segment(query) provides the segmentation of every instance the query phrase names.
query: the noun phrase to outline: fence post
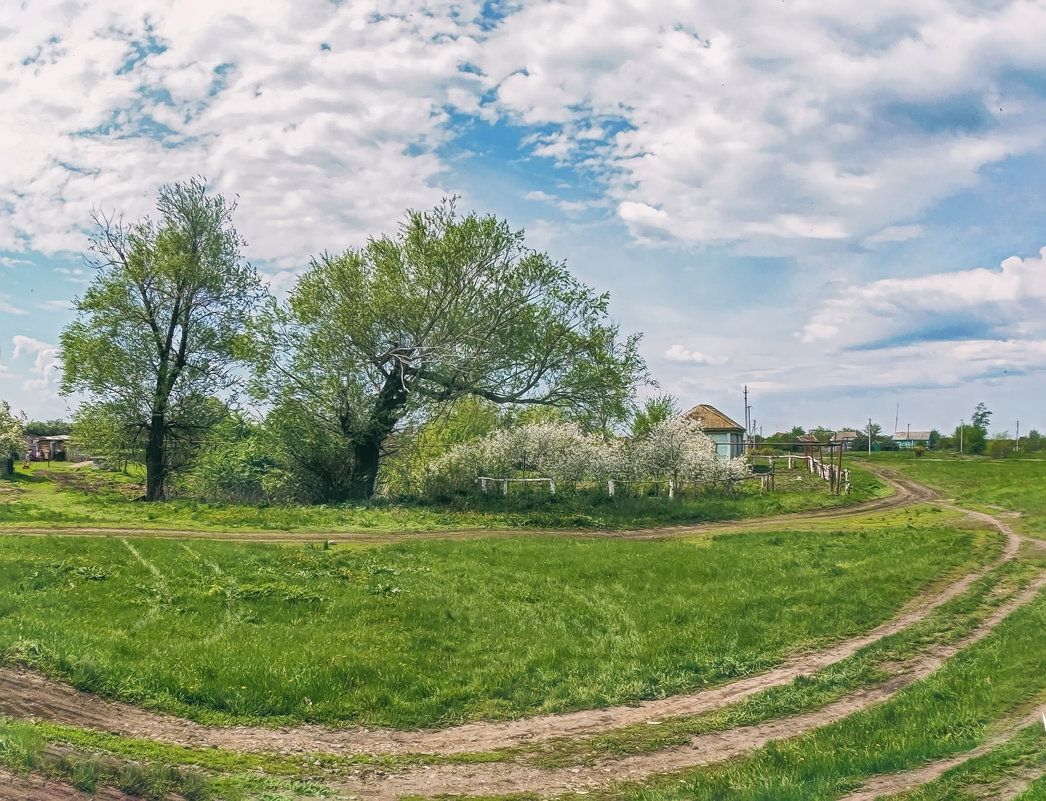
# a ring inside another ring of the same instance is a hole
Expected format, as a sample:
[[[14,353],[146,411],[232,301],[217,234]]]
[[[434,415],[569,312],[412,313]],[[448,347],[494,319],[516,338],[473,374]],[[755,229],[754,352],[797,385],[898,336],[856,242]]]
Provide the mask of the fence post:
[[[550,492],[551,496],[556,494],[556,488],[554,479],[549,479]]]
[[[609,479],[607,483],[608,483],[608,495],[613,497],[615,492],[615,483],[613,479]]]
[[[675,490],[674,480],[669,480],[668,484],[669,488],[669,497],[670,499],[674,498]]]
[[[487,481],[486,477],[480,477],[481,488],[482,492],[486,493],[488,491],[487,486]]]
[[[508,492],[508,480],[503,478],[502,482],[503,490],[503,495],[507,496]]]

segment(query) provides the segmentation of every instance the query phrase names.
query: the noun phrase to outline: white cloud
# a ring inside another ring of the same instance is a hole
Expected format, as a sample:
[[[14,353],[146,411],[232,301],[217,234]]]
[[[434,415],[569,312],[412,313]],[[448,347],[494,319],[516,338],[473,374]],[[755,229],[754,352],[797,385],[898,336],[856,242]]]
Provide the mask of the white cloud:
[[[730,242],[741,239],[869,238],[873,243],[918,235],[910,221],[936,200],[977,183],[983,166],[1039,148],[1046,139],[1046,100],[1011,78],[1014,72],[1040,73],[1046,66],[1046,51],[1039,45],[1046,28],[1046,6],[1026,0],[964,10],[942,0],[913,5],[895,0],[871,4],[852,0],[831,4],[716,4],[666,0],[655,5],[614,4],[601,0],[565,0],[523,5],[493,32],[478,61],[497,91],[497,110],[526,125],[544,126],[534,153],[588,165],[603,178],[624,222],[640,240],[663,241],[667,236],[688,243]],[[593,150],[588,130],[618,131]]]
[[[698,364],[717,365],[722,365],[728,363],[728,358],[724,356],[710,356],[698,351],[693,351],[679,344],[674,344],[664,353],[664,357],[670,361],[681,362],[690,362]]]
[[[1037,258],[1007,258],[996,271],[982,268],[901,279],[886,279],[847,289],[826,300],[797,335],[804,343],[824,343],[834,350],[903,338],[954,340],[979,339],[989,332],[999,339],[1021,339],[1046,335],[1046,247]]]
[[[32,266],[32,262],[26,260],[9,257],[0,257],[0,267],[13,268],[26,265]]]
[[[918,225],[900,225],[896,226],[889,226],[864,239],[864,245],[872,245],[887,242],[899,242],[904,241],[922,236],[924,232],[923,226]]]
[[[64,311],[73,310],[75,307],[72,301],[65,299],[57,299],[40,302],[36,306],[41,309],[53,311]]]
[[[17,315],[26,315],[28,312],[12,304],[10,295],[0,293],[0,313],[3,313]]]
[[[398,221],[404,208],[429,205],[445,193],[437,186],[445,168],[435,150],[448,139],[446,107],[465,94],[475,95],[476,77],[457,68],[473,56],[472,19],[479,10],[475,4],[435,0],[423,10],[407,0],[334,4],[321,0],[295,2],[150,5],[114,0],[75,5],[45,0],[11,13],[5,21],[18,35],[5,38],[0,61],[5,78],[0,104],[6,123],[0,130],[0,207],[10,211],[0,218],[0,241],[28,241],[28,247],[47,253],[84,250],[92,210],[121,211],[133,220],[151,212],[157,186],[197,174],[206,175],[219,192],[239,195],[240,209],[234,221],[255,254],[303,265],[309,254],[343,247]],[[135,56],[135,46],[151,39],[166,50]]]
[[[58,361],[58,347],[33,338],[21,335],[17,335],[12,338],[14,349],[12,358],[16,359],[24,355],[35,355],[34,364],[29,369],[29,374],[37,376],[26,380],[22,382],[22,389],[29,392],[35,392],[51,398],[57,397],[57,383],[59,379]]]

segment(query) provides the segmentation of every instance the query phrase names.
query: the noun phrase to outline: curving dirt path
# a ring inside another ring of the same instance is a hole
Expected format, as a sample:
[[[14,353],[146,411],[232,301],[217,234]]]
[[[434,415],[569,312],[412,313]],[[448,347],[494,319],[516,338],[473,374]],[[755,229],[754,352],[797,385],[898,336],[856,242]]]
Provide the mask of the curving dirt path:
[[[372,801],[390,801],[406,795],[436,796],[446,794],[494,795],[531,792],[546,795],[603,788],[624,781],[640,781],[656,774],[668,773],[737,757],[772,741],[795,736],[843,719],[854,713],[891,698],[910,684],[929,675],[960,651],[989,635],[1002,620],[1018,607],[1033,600],[1046,584],[1045,571],[1012,601],[1000,608],[962,640],[934,648],[899,667],[898,674],[883,685],[861,689],[819,709],[754,725],[694,737],[688,745],[619,759],[600,759],[590,765],[549,771],[507,763],[462,766],[458,765],[425,766],[394,774],[368,774],[337,782],[333,785]]]
[[[1006,526],[1007,542],[1000,559],[962,577],[935,595],[910,603],[900,615],[864,634],[836,644],[821,651],[796,655],[777,668],[715,688],[627,706],[534,717],[502,722],[476,722],[438,730],[405,731],[356,728],[339,730],[320,726],[215,728],[93,696],[21,668],[0,668],[0,714],[22,719],[31,718],[181,745],[255,751],[390,754],[417,753],[448,754],[484,751],[567,736],[590,735],[659,718],[698,714],[730,704],[768,688],[787,684],[800,675],[811,674],[851,655],[864,646],[902,630],[926,617],[930,612],[965,591],[975,581],[1016,554],[1020,541]]]
[[[936,594],[909,602],[900,615],[868,632],[816,652],[795,655],[776,668],[719,687],[625,706],[496,722],[481,721],[443,729],[415,731],[343,729],[315,726],[275,728],[246,726],[214,728],[83,693],[23,668],[0,668],[0,714],[22,719],[33,718],[174,744],[287,753],[307,752],[385,754],[421,753],[450,754],[483,751],[563,737],[590,735],[655,719],[703,713],[736,702],[768,688],[787,684],[800,675],[814,673],[855,653],[858,649],[910,626],[967,589],[976,580],[1017,553],[1020,540],[1011,529],[985,514],[969,513],[999,528],[1007,537],[1000,559],[962,577]],[[889,499],[903,505],[937,497],[930,489],[891,474],[883,477],[896,485],[896,494]],[[821,510],[817,517],[840,517],[856,514],[854,506],[843,509]],[[781,517],[755,522],[759,525],[778,525]],[[623,536],[651,536],[651,532],[629,532]]]
[[[438,731],[406,732],[328,729],[312,726],[284,729],[241,727],[215,729],[89,696],[25,670],[0,669],[0,712],[14,717],[44,719],[172,743],[215,746],[237,750],[327,753],[456,753],[475,752],[555,737],[586,735],[664,717],[693,714],[724,706],[768,687],[777,686],[838,661],[867,644],[910,625],[961,592],[1000,562],[1014,557],[1022,541],[1008,525],[988,515],[942,504],[993,526],[1006,535],[1006,548],[1000,560],[968,575],[871,632],[817,653],[799,655],[772,671],[711,690],[624,707],[526,719],[504,723],[475,723]],[[932,672],[961,649],[988,635],[1014,608],[1033,599],[1046,582],[1046,573],[959,642],[932,650],[899,667],[899,674],[886,684],[860,690],[818,710],[747,727],[695,737],[688,746],[614,760],[602,759],[589,766],[549,771],[513,764],[419,766],[394,774],[371,770],[336,779],[334,786],[365,798],[390,799],[406,795],[534,793],[546,794],[594,788],[727,759],[780,738],[793,736],[842,718],[895,695],[900,689]],[[704,531],[772,526],[799,519],[842,517],[938,499],[939,494],[913,481],[883,471],[879,474],[896,487],[895,495],[869,504],[735,524],[723,523],[658,531],[604,533],[600,536],[651,538],[692,535]],[[492,536],[492,532],[454,532],[417,535],[423,537]]]
[[[0,536],[42,536],[97,537],[124,536],[169,539],[202,539],[222,541],[268,543],[329,542],[349,542],[365,544],[381,544],[417,540],[452,540],[528,536],[567,537],[605,539],[656,540],[690,536],[707,532],[743,531],[789,524],[795,521],[837,519],[902,508],[910,505],[938,500],[942,496],[939,492],[893,471],[870,465],[865,468],[887,483],[894,491],[889,496],[855,504],[770,516],[758,519],[723,521],[691,525],[631,530],[577,529],[468,529],[420,532],[380,533],[360,531],[308,532],[297,533],[282,531],[248,531],[239,533],[150,528],[66,527],[0,527]]]

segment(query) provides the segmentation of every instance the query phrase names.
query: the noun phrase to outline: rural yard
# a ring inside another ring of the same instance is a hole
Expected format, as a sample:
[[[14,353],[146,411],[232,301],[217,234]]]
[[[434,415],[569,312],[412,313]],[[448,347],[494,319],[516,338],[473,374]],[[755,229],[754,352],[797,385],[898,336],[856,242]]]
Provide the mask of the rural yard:
[[[866,465],[890,490],[848,506],[659,529],[586,531],[482,530],[294,533],[55,525],[6,528],[0,565],[13,592],[0,619],[0,702],[7,797],[25,799],[158,797],[391,799],[425,797],[663,799],[718,798],[1046,798],[1046,653],[1041,640],[1046,613],[1046,522],[1038,505],[1046,474],[1042,462],[895,460]]]

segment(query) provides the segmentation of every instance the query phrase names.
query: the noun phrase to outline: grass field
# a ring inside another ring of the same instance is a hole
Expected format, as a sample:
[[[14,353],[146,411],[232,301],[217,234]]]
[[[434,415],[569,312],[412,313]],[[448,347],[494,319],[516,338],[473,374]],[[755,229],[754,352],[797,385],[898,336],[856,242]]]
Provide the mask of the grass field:
[[[919,481],[940,488],[963,504],[976,507],[993,507],[987,511],[997,511],[1001,508],[1022,513],[1022,517],[1014,522],[1017,529],[1032,536],[1046,535],[1046,462],[1037,459],[1011,458],[992,460],[985,457],[967,458],[936,458],[929,456],[921,458],[897,458],[880,462],[904,473]]]
[[[998,534],[953,529],[896,527],[847,533],[752,533],[682,542],[597,541],[535,538],[410,543],[370,548],[253,545],[204,541],[8,537],[0,541],[0,647],[7,660],[29,663],[88,690],[207,720],[268,717],[409,727],[609,705],[672,694],[767,668],[797,649],[813,648],[870,628],[893,614],[904,601],[947,572],[990,560],[1000,547]]]
[[[1046,629],[1046,595],[1040,595],[1036,602],[1013,613],[992,636],[961,653],[928,678],[909,687],[889,701],[857,713],[844,720],[782,743],[772,743],[745,758],[638,788],[623,788],[604,797],[648,801],[697,801],[727,798],[751,801],[828,801],[860,786],[861,780],[872,775],[907,769],[928,760],[959,753],[975,746],[985,737],[992,722],[1009,714],[1025,713],[1046,699],[1046,653],[1042,647],[1042,631]],[[1028,731],[1036,749],[1042,750],[1044,738],[1041,728]]]
[[[74,527],[129,528],[235,532],[256,531],[331,532],[355,531],[398,532],[509,528],[624,529],[738,519],[849,504],[884,495],[888,491],[879,481],[864,471],[854,470],[852,495],[829,495],[826,484],[799,470],[780,472],[777,482],[779,491],[760,495],[758,482],[746,482],[733,495],[721,490],[707,490],[670,499],[666,495],[633,497],[621,492],[610,498],[602,487],[578,493],[567,492],[563,487],[555,497],[537,488],[512,493],[506,498],[497,493],[469,495],[447,505],[401,504],[379,500],[372,503],[329,506],[263,506],[208,504],[189,500],[144,504],[133,499],[143,492],[136,476],[75,467],[64,463],[36,464],[26,472],[19,468],[13,481],[0,481],[0,527]]]
[[[408,729],[630,703],[719,684],[766,669],[798,651],[819,649],[890,619],[909,598],[998,556],[1002,535],[935,503],[841,519],[810,520],[801,531],[757,531],[655,541],[517,535],[469,540],[406,540],[386,545],[268,545],[196,539],[0,537],[0,653],[7,662],[28,664],[87,689],[208,722],[322,722]],[[567,772],[605,759],[640,759],[688,744],[693,736],[771,721],[814,709],[889,679],[903,662],[940,645],[958,642],[1046,568],[1046,552],[1026,544],[1017,559],[1002,564],[918,622],[818,671],[702,714],[485,752],[454,754],[271,755],[165,745],[45,723],[0,721],[0,764],[49,774],[88,790],[108,783],[157,799],[175,791],[190,799],[290,799],[330,795],[326,781],[361,769],[395,771],[454,764],[481,773],[483,763]],[[896,801],[953,801],[989,797],[1014,777],[1028,776],[1020,801],[1046,801],[1046,735],[1040,725],[1016,731],[1014,722],[1046,703],[1046,596],[1042,592],[987,635],[884,703],[727,761],[559,798],[633,801],[838,799],[870,777],[968,751],[997,731],[1008,730],[1005,741]],[[0,502],[0,525],[71,525],[79,519],[94,525],[212,530],[435,530],[481,526],[568,526],[617,528],[748,516],[836,502],[818,491],[694,499],[671,506],[666,498],[604,500],[522,497],[477,499],[450,508],[389,506],[298,509],[135,503],[108,479],[93,497],[89,483],[104,477],[64,470],[48,481],[19,480]],[[871,461],[901,471],[977,509],[1021,511],[1010,523],[1036,537],[1045,529],[1046,462],[881,454]],[[864,473],[857,479],[861,498],[884,491]]]

